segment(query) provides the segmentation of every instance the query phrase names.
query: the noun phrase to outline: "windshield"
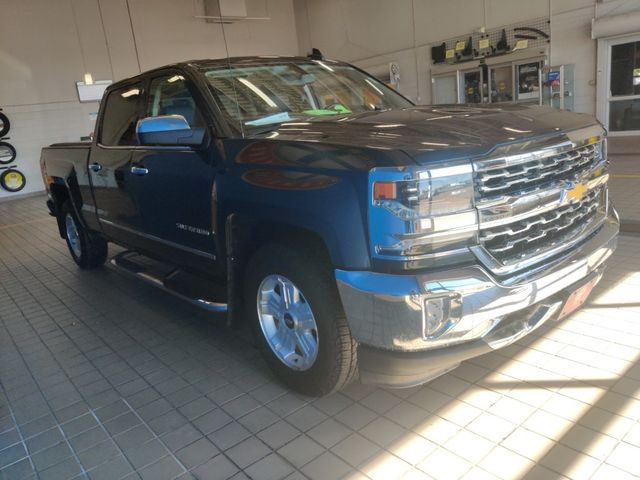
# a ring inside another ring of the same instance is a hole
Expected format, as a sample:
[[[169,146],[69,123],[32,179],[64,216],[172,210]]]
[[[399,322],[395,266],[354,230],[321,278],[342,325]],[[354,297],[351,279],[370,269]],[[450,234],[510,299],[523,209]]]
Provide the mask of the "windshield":
[[[382,83],[350,66],[315,60],[304,62],[269,63],[245,66],[236,65],[215,67],[203,71],[212,93],[228,121],[243,131],[263,130],[267,126],[310,117],[333,117],[346,116],[371,111],[410,107],[410,102]]]

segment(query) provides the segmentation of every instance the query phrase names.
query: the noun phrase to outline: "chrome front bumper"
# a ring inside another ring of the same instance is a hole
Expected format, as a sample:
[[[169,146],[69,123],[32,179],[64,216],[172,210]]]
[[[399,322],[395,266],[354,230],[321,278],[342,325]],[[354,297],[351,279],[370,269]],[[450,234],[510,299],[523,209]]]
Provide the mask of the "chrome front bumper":
[[[571,290],[589,279],[601,276],[605,261],[613,252],[616,246],[620,222],[614,209],[610,208],[610,212],[598,231],[563,258],[555,259],[549,266],[527,277],[500,281],[479,265],[471,266],[419,275],[399,275],[360,271],[336,270],[337,284],[352,334],[360,345],[360,370],[362,380],[391,385],[410,385],[424,382],[464,360],[510,344],[557,315]],[[456,320],[451,327],[437,336],[426,336],[424,302],[430,298],[444,295],[453,295],[459,300]],[[402,354],[410,355],[416,368],[397,376],[393,371],[385,372],[387,360],[395,359],[392,363],[402,362]],[[367,357],[373,364],[373,372],[366,363]],[[453,352],[466,352],[460,356]],[[415,362],[416,356],[424,360]],[[379,359],[386,356],[385,362]]]

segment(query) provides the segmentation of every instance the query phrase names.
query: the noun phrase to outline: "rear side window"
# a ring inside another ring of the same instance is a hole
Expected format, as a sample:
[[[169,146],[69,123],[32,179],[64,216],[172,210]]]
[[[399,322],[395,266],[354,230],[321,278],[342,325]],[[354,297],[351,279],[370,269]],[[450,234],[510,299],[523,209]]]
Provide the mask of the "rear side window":
[[[142,84],[137,84],[117,89],[110,92],[106,100],[105,108],[103,116],[100,141],[103,145],[114,146],[133,146],[138,144],[136,133],[136,125],[140,115],[142,88]]]

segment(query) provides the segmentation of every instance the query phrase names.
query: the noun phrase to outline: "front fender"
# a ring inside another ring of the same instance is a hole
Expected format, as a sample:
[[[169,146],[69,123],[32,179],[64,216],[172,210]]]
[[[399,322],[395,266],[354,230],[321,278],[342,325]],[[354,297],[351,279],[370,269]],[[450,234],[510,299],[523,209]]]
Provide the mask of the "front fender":
[[[225,173],[218,189],[219,229],[225,228],[224,219],[233,214],[252,219],[262,224],[283,225],[311,232],[318,236],[324,244],[335,268],[354,269],[370,269],[366,215],[366,206],[362,204],[367,197],[367,174],[356,171],[305,171],[280,168],[267,168],[256,166],[235,166]]]

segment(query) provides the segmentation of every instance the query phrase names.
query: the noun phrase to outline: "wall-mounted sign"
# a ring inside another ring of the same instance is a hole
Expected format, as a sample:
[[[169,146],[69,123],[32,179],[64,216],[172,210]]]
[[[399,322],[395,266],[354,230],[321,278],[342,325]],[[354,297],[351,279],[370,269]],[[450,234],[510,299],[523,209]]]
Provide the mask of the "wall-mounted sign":
[[[516,44],[515,49],[524,49],[528,48],[528,39],[521,39],[523,40],[518,40]]]
[[[480,39],[478,43],[478,48],[481,49],[485,49],[489,48],[490,44],[490,40],[487,38],[482,38],[484,39]]]
[[[111,80],[101,80],[99,81],[94,81],[92,84],[88,85],[83,82],[76,82],[79,100],[81,102],[92,102],[101,100],[105,90],[112,82]]]
[[[450,49],[446,51],[445,59],[453,59],[455,56],[455,51],[454,49]]]
[[[389,75],[390,85],[396,89],[399,89],[400,77],[400,69],[399,64],[394,62],[389,62]]]
[[[539,74],[540,62],[534,62],[517,65],[518,96],[518,100],[535,99],[539,98],[540,92],[540,81]]]
[[[460,51],[464,50],[466,45],[465,41],[457,41],[455,45],[455,49],[456,51]]]

